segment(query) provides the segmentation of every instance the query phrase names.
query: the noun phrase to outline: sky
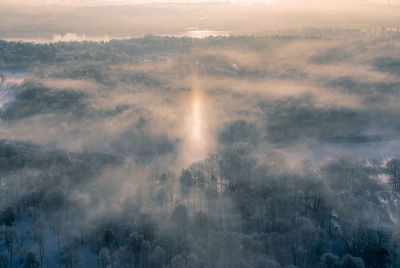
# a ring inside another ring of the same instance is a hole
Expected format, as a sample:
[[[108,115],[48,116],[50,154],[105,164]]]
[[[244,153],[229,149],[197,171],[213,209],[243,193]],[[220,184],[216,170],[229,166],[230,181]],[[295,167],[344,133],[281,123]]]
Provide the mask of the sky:
[[[53,40],[60,40],[59,36],[81,36],[73,40],[103,40],[127,38],[141,36],[148,34],[182,36],[193,30],[204,30],[235,34],[274,34],[278,31],[287,30],[297,30],[303,28],[330,28],[371,30],[385,28],[399,28],[399,10],[397,5],[381,5],[369,4],[369,0],[265,0],[104,0],[0,0],[0,39],[11,40],[22,40],[39,42]],[[176,3],[176,5],[164,4],[160,5],[151,3]],[[391,4],[398,3],[400,0],[390,0]],[[197,3],[192,5],[185,5],[181,3]],[[134,5],[145,3],[149,5]],[[208,3],[221,3],[215,5]],[[387,0],[375,0],[384,2]]]
[[[200,3],[209,2],[218,3],[216,2],[223,3],[262,3],[269,4],[275,2],[275,0],[212,0],[206,1],[208,0],[13,0],[15,1],[7,0],[1,0],[0,2],[26,3],[35,4],[41,4],[45,3],[50,4],[126,4],[149,3],[157,2],[178,3]]]
[[[23,3],[36,4],[130,4],[162,2],[167,3],[203,3],[207,2],[214,3],[259,3],[265,4],[280,3],[297,3],[302,2],[314,3],[318,2],[323,3],[336,3],[340,2],[344,3],[357,2],[355,3],[378,2],[387,3],[387,0],[338,0],[334,1],[324,0],[0,0],[0,2],[9,3],[18,3],[25,4]],[[398,0],[390,0],[392,4],[398,2]]]
[[[299,4],[304,5],[329,5],[329,6],[341,4],[349,5],[360,4],[375,3],[395,6],[400,4],[400,0],[334,0],[336,1],[328,0],[0,0],[0,4],[5,3],[3,4],[41,5],[39,6],[58,4],[56,5],[81,6],[113,5],[134,5],[139,4],[162,3],[186,3],[190,4],[197,3],[218,3],[239,4],[241,5],[246,4],[261,4],[270,5],[275,4],[289,6],[295,6]]]

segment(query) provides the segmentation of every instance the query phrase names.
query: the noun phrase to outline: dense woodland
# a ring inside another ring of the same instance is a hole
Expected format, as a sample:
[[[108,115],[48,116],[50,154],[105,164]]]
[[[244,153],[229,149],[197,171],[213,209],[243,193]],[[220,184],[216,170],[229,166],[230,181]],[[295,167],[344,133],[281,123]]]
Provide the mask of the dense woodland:
[[[1,88],[11,97],[0,109],[0,267],[152,267],[216,267],[336,267],[400,267],[400,157],[396,148],[399,135],[400,58],[391,56],[400,51],[400,40],[397,35],[367,36],[350,38],[313,36],[225,37],[200,39],[147,36],[143,38],[96,43],[90,42],[39,44],[0,41]],[[214,116],[206,115],[214,145],[203,158],[183,161],[185,137],[179,123],[185,113],[179,104],[190,94],[193,84],[187,79],[195,74],[206,96],[207,108]],[[291,158],[290,152],[299,146],[310,148],[316,144],[348,149],[373,146],[372,154],[355,156],[342,151],[333,155],[326,149],[327,157]],[[13,72],[25,72],[23,81],[12,81]],[[379,150],[384,145],[394,150]]]

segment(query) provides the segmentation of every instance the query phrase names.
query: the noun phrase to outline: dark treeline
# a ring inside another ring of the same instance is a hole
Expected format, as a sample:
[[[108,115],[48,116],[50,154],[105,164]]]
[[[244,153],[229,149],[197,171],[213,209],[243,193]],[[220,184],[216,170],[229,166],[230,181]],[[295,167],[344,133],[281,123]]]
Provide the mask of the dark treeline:
[[[118,62],[131,61],[161,56],[165,56],[169,53],[182,53],[187,52],[196,47],[204,47],[208,48],[219,47],[226,45],[229,47],[243,46],[255,49],[260,48],[265,46],[265,41],[272,40],[279,43],[294,40],[318,40],[323,38],[320,36],[294,36],[274,36],[270,37],[242,36],[218,37],[195,40],[191,38],[179,37],[164,37],[149,35],[139,38],[135,38],[123,40],[119,40],[115,39],[108,42],[93,42],[89,41],[77,42],[62,42],[41,44],[22,42],[8,42],[0,39],[0,69],[18,70],[31,68],[38,64],[51,65],[68,61],[97,61]],[[331,51],[323,52],[323,55],[317,55],[310,60],[320,62],[319,57],[330,57],[342,59],[344,57],[336,56],[327,56],[338,52],[334,49]],[[377,66],[384,64],[392,59],[377,59]],[[206,57],[202,60],[209,61],[219,61],[211,57]],[[333,61],[332,60],[322,60],[323,63]]]
[[[190,38],[165,38],[154,36],[145,36],[147,37],[128,40],[113,40],[109,42],[103,42],[99,43],[93,42],[74,42],[68,43],[62,42],[58,43],[42,44],[0,41],[0,68],[5,69],[25,69],[33,64],[51,64],[63,62],[71,60],[100,61],[106,60],[117,61],[133,60],[137,57],[150,56],[154,53],[158,54],[171,52],[184,51],[189,48],[192,42]]]

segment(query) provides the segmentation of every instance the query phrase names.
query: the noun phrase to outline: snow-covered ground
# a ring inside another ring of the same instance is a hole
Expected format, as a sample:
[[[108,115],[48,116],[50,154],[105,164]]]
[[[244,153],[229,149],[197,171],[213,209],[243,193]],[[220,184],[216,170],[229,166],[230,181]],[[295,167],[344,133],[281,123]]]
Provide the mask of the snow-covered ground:
[[[397,192],[379,191],[375,193],[375,194],[377,198],[380,202],[382,206],[383,209],[388,212],[388,214],[393,223],[399,224],[400,207],[399,205],[400,199],[400,193]]]
[[[15,257],[13,265],[10,267],[22,267],[18,262],[18,258],[24,258],[28,250],[34,253],[38,261],[40,258],[40,249],[38,241],[36,238],[41,235],[43,236],[43,248],[44,256],[41,267],[45,268],[60,267],[60,256],[63,250],[63,240],[59,241],[56,233],[49,225],[47,221],[43,220],[36,220],[36,226],[40,226],[41,231],[38,232],[38,227],[33,227],[33,223],[32,218],[25,214],[21,214],[15,223],[15,237],[13,246]],[[95,254],[89,250],[89,246],[81,243],[78,247],[78,251],[81,253],[80,258],[79,267],[97,267],[97,258]],[[0,242],[0,252],[6,252],[6,245]]]

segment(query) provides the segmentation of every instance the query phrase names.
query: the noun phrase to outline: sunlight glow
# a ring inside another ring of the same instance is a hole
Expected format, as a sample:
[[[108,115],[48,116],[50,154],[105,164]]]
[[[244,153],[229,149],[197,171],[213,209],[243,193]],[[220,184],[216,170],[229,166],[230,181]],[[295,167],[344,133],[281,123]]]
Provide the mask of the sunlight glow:
[[[187,106],[186,111],[184,144],[182,150],[182,155],[184,162],[191,163],[202,160],[207,157],[208,154],[213,143],[213,139],[210,130],[210,120],[207,120],[207,115],[210,109],[210,104],[206,100],[205,92],[201,87],[199,81],[195,78],[193,78],[192,85],[192,89],[186,101]]]
[[[192,148],[200,153],[205,145],[204,137],[203,114],[203,98],[201,90],[197,82],[194,82],[191,95],[191,119],[189,123],[191,128],[191,139],[190,143]]]
[[[200,105],[201,103],[200,99],[194,99],[193,102],[193,127],[193,138],[195,142],[196,142],[200,141],[201,137],[201,122],[202,124],[201,115],[201,109]]]

